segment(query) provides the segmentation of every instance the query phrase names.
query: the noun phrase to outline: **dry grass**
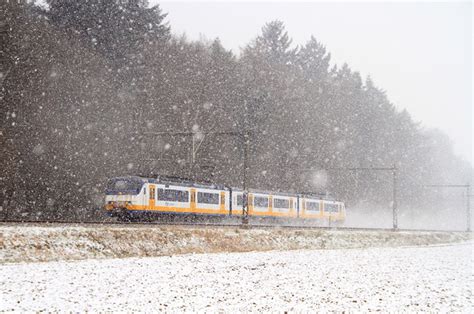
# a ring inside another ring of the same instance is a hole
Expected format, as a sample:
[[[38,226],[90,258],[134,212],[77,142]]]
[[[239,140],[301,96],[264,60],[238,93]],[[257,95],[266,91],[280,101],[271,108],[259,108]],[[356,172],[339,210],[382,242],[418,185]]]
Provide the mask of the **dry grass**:
[[[0,263],[87,259],[92,258],[115,258],[170,255],[193,253],[241,252],[256,251],[310,249],[327,249],[424,245],[472,240],[472,234],[443,232],[430,233],[414,232],[366,232],[274,229],[270,230],[223,228],[208,229],[170,226],[153,228],[96,226],[47,227],[31,226],[19,228],[0,225]]]

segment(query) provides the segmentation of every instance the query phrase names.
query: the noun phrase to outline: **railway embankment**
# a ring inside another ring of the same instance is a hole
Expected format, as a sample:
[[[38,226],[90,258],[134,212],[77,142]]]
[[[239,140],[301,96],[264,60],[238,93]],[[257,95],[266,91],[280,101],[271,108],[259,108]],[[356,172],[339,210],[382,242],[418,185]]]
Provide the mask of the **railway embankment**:
[[[0,228],[0,263],[34,262],[68,260],[139,257],[202,253],[316,249],[338,249],[376,247],[396,247],[403,246],[436,245],[458,242],[469,241],[473,238],[471,233],[453,232],[366,231],[303,229],[243,229],[235,227],[197,227],[184,226],[86,225],[50,225],[2,224]]]

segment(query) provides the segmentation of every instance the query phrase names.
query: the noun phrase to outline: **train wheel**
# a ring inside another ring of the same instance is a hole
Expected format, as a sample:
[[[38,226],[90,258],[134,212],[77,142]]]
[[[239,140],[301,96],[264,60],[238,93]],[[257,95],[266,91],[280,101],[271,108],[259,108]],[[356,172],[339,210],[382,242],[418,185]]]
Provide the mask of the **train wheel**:
[[[127,211],[126,209],[119,210],[116,216],[118,221],[123,222],[130,222],[132,221],[132,217],[130,215]]]

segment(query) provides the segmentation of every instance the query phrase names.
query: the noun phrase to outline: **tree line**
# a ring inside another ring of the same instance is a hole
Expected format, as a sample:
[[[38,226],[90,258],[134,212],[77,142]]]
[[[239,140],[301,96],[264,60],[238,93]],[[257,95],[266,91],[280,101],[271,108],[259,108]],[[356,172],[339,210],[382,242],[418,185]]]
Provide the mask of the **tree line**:
[[[219,39],[194,41],[174,34],[159,6],[150,7],[144,0],[115,1],[90,0],[84,1],[46,0],[46,6],[13,1],[0,3],[0,10],[5,13],[0,25],[2,36],[0,90],[1,148],[0,191],[3,208],[38,215],[75,215],[101,206],[106,178],[124,175],[175,175],[238,187],[242,187],[243,152],[241,138],[223,133],[249,131],[249,187],[267,190],[327,192],[353,206],[366,201],[386,207],[391,199],[391,174],[380,172],[346,172],[336,168],[396,166],[400,170],[399,191],[402,206],[420,206],[429,199],[436,203],[438,193],[423,189],[424,183],[467,182],[472,175],[471,165],[455,156],[450,138],[438,130],[426,129],[412,119],[407,111],[397,109],[384,92],[369,77],[365,78],[345,64],[341,66],[332,65],[330,52],[313,36],[304,45],[295,46],[281,21],[272,21],[264,25],[258,35],[237,54],[223,46]],[[192,138],[178,132],[196,132],[195,141],[199,146],[192,164],[191,159]]]

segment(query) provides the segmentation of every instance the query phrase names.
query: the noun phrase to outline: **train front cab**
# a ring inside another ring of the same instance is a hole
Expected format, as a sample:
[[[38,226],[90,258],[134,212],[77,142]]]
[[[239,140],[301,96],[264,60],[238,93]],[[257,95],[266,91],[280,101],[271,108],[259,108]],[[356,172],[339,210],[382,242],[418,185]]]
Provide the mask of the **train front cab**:
[[[329,226],[334,227],[338,227],[342,226],[345,220],[345,210],[344,203],[340,202],[332,201],[328,202],[324,202],[324,216],[328,222]]]
[[[109,216],[119,216],[133,209],[133,207],[142,205],[146,199],[146,192],[145,183],[142,179],[134,177],[120,177],[110,179],[107,184],[106,189],[105,205],[104,208]]]

